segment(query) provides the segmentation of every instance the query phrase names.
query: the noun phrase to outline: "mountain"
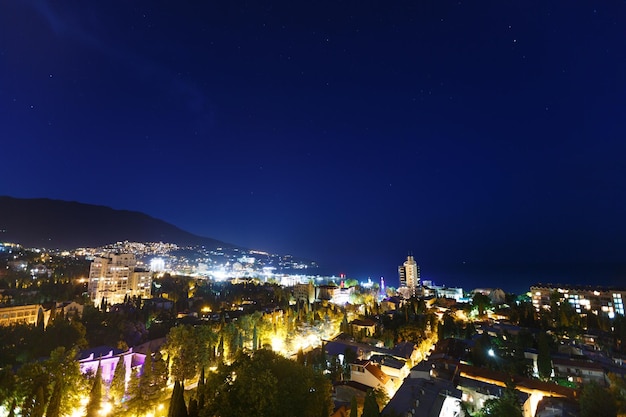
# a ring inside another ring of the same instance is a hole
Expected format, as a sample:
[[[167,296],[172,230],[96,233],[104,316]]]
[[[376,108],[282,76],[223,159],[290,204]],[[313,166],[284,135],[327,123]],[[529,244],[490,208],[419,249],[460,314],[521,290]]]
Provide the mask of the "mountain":
[[[139,212],[113,209],[109,207],[57,200],[45,199],[22,199],[5,196],[0,196],[0,241],[4,241],[18,243],[26,247],[39,247],[63,249],[82,247],[95,247],[126,240],[140,242],[160,242],[175,243],[182,246],[189,245],[203,245],[209,248],[235,246],[213,239],[194,235],[166,222]]]

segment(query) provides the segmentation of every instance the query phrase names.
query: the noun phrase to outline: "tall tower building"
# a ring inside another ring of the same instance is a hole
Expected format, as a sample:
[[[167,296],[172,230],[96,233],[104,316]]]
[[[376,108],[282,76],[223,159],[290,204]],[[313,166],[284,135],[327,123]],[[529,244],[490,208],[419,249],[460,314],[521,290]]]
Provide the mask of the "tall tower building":
[[[409,255],[406,261],[402,265],[398,267],[400,283],[400,287],[405,287],[409,289],[412,297],[416,294],[416,289],[419,285],[420,281],[420,275],[419,266],[414,259],[412,255]]]
[[[90,267],[88,290],[89,296],[96,306],[100,305],[105,298],[108,305],[123,303],[125,296],[138,296],[144,298],[150,297],[151,293],[151,278],[149,270],[138,266],[134,254],[111,254],[95,258]]]

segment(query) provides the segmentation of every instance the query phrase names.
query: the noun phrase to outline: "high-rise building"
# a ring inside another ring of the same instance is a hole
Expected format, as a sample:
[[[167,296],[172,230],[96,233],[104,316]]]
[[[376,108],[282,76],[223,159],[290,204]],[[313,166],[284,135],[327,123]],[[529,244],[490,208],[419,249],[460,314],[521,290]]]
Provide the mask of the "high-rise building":
[[[400,283],[400,288],[404,287],[408,288],[411,296],[415,296],[416,292],[416,288],[419,286],[420,280],[420,275],[419,266],[414,259],[412,255],[409,255],[406,261],[402,265],[398,267]]]
[[[90,298],[96,306],[100,306],[104,299],[108,305],[123,303],[126,296],[138,296],[142,298],[149,298],[151,294],[151,278],[149,270],[140,266],[135,258],[134,254],[121,254],[118,253],[101,256],[95,258],[91,265],[89,278],[88,291]]]

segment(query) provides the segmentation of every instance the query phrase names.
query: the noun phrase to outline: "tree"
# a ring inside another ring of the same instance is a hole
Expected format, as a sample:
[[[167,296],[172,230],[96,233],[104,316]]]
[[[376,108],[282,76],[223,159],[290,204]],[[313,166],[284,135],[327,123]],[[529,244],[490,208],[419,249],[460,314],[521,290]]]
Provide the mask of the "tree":
[[[189,404],[188,417],[198,417],[199,415],[199,409],[198,402],[199,401],[194,398],[192,398],[189,402]]]
[[[210,374],[205,385],[206,406],[203,412],[207,415],[219,415],[223,417],[256,416],[288,417],[293,416],[310,417],[327,416],[332,412],[331,391],[330,381],[310,367],[306,367],[266,349],[260,349],[251,354],[239,353],[231,365],[220,367],[216,373]]]
[[[9,408],[9,412],[8,417],[15,417],[15,409],[17,404],[17,400],[14,398]]]
[[[176,417],[188,417],[188,413],[184,398],[184,382],[181,382],[179,391],[176,403],[177,405],[177,412]]]
[[[200,378],[199,377],[196,393],[197,391],[197,396],[196,407],[199,409],[203,408],[205,403],[204,394],[205,388],[204,390],[205,382],[205,372],[204,368],[202,368]],[[190,413],[189,413],[191,416],[191,402],[190,405]]]
[[[359,417],[358,414],[358,407],[357,400],[355,396],[354,395],[351,399],[351,404],[350,413],[349,417]]]
[[[539,377],[545,380],[549,379],[552,374],[552,364],[550,352],[550,343],[549,336],[545,333],[539,333],[537,340],[538,348],[537,365]]]
[[[224,359],[224,337],[222,333],[220,336],[218,345],[217,350],[217,355],[220,361],[223,361]]]
[[[163,349],[167,352],[171,367],[170,373],[174,380],[184,382],[184,380],[193,378],[197,374],[198,356],[198,349],[191,342],[197,339],[192,326],[186,325],[172,327],[167,336],[167,342]]]
[[[192,327],[192,333],[193,341],[187,341],[187,343],[193,344],[197,354],[197,364],[201,369],[213,365],[215,360],[214,349],[218,341],[218,335],[209,325],[204,325],[200,326]]]
[[[473,306],[477,308],[479,317],[483,317],[485,313],[487,308],[491,305],[491,301],[488,296],[485,295],[479,292],[477,292],[473,295],[472,302]]]
[[[306,364],[305,363],[305,358],[304,353],[302,347],[300,347],[297,352],[296,358],[296,362],[302,365]]]
[[[178,396],[178,392],[180,389],[180,383],[177,379],[177,381],[175,381],[170,400],[167,417],[176,417],[177,404],[176,404]]]
[[[39,386],[37,389],[36,394],[34,400],[34,406],[32,410],[31,417],[43,417],[45,408],[45,400],[44,396],[43,387]]]
[[[379,409],[383,408],[389,401],[389,397],[386,390],[383,388],[378,388],[374,389],[373,394],[374,397],[378,405]]]
[[[608,378],[610,382],[610,390],[614,397],[615,398],[618,410],[618,414],[622,415],[626,414],[626,382],[622,376],[613,373],[609,373]]]
[[[591,382],[583,387],[579,402],[580,406],[580,417],[615,417],[617,414],[617,405],[615,397],[610,392],[594,382]]]
[[[153,357],[152,366],[153,378],[153,382],[155,386],[158,390],[162,390],[166,387],[168,379],[168,370],[166,360],[164,360],[160,352],[157,352]]]
[[[102,369],[99,363],[95,376],[94,381],[87,406],[86,407],[86,417],[96,417],[100,409],[102,400]]]
[[[144,363],[141,369],[141,373],[138,378],[138,381],[134,381],[131,388],[128,393],[130,398],[127,402],[128,409],[137,415],[144,414],[153,409],[160,398],[161,390],[164,386],[160,379],[155,374],[154,370],[152,353],[149,349],[146,354]]]
[[[491,361],[488,355],[489,350],[492,348],[491,339],[487,332],[483,332],[475,341],[474,345],[471,349],[471,356],[472,362],[474,366],[483,367],[489,365]]]
[[[11,369],[6,369],[2,368],[4,369],[0,369],[0,406],[4,405],[8,405],[15,401],[16,395],[16,378]]]
[[[380,410],[373,390],[368,390],[368,391],[365,397],[362,415],[362,417],[380,417]]]
[[[176,381],[173,389],[169,407],[167,417],[187,417],[187,412],[184,400],[184,387],[180,381]]]
[[[126,392],[126,368],[125,363],[123,355],[118,361],[115,368],[113,377],[110,384],[109,391],[109,396],[112,403],[116,404],[120,404]]]
[[[17,373],[16,382],[15,386],[16,390],[15,396],[20,399],[22,414],[31,416],[38,415],[42,416],[45,409],[45,404],[49,396],[48,388],[51,383],[51,378],[43,362],[33,362],[26,364],[19,369]],[[39,413],[38,407],[42,407],[40,415]]]
[[[62,410],[70,410],[78,407],[82,396],[87,390],[86,380],[80,370],[79,363],[75,360],[77,353],[76,349],[71,349],[67,351],[64,347],[60,347],[52,351],[50,358],[45,361],[45,367],[51,378],[53,385],[53,389],[46,413],[46,417],[56,417],[60,415]]]
[[[490,399],[486,401],[481,413],[483,417],[500,417],[504,416],[509,417],[523,417],[522,408],[517,397],[515,390],[509,387],[504,390],[502,397],[495,399]]]
[[[53,388],[46,412],[46,417],[59,417],[61,408],[61,400],[63,393],[65,381],[60,377],[59,379],[55,379]]]

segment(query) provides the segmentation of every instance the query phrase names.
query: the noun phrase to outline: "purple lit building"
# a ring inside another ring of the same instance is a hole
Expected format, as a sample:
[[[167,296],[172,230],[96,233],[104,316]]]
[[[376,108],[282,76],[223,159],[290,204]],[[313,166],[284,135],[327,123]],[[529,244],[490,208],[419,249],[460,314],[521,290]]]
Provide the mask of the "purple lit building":
[[[127,386],[133,370],[140,368],[143,364],[145,360],[145,354],[134,352],[132,347],[125,351],[107,346],[102,346],[90,349],[79,352],[78,359],[82,373],[96,373],[98,366],[101,366],[102,378],[104,383],[109,384],[112,379],[119,360],[125,360],[126,375],[125,379]]]

